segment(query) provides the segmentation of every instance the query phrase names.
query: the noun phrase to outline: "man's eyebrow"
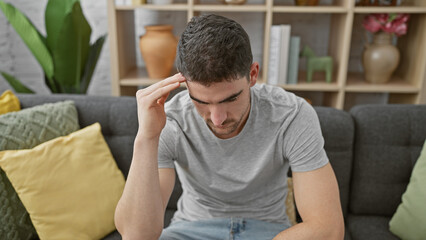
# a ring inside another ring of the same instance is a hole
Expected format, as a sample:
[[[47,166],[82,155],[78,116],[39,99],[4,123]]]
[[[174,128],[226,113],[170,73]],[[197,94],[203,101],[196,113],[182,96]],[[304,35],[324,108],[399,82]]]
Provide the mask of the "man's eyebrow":
[[[223,103],[231,100],[239,96],[243,91],[244,90],[240,90],[239,92],[232,95],[223,100],[219,101],[219,103]],[[210,104],[206,102],[205,102],[194,97],[190,94],[189,93],[190,98],[195,101],[203,104]]]
[[[200,100],[194,97],[190,94],[189,93],[190,98],[195,101],[203,104],[207,104],[209,103]]]
[[[221,101],[219,101],[219,103],[223,103],[233,99],[239,96],[243,91],[244,90],[240,90],[239,92],[234,94],[227,98]]]

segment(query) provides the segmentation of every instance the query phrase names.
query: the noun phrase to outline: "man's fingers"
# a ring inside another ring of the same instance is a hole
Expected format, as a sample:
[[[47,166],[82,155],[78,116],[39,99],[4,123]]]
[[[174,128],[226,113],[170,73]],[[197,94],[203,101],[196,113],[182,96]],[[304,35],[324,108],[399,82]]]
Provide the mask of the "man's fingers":
[[[180,82],[184,82],[185,80],[185,78],[179,73],[178,73],[174,75],[161,81],[150,86],[146,88],[139,90],[141,92],[138,94],[147,95],[148,95],[161,88],[168,85]]]
[[[160,104],[164,105],[167,99],[170,94],[170,92],[168,93],[167,94],[162,96],[161,98],[157,100],[157,103]]]
[[[138,101],[140,101],[139,103],[147,107],[151,106],[155,103],[159,103],[156,101],[160,100],[165,97],[166,98],[172,90],[176,89],[180,86],[180,82],[175,82],[175,83],[167,85],[158,89],[157,89],[150,94],[148,95],[142,95],[138,97]]]

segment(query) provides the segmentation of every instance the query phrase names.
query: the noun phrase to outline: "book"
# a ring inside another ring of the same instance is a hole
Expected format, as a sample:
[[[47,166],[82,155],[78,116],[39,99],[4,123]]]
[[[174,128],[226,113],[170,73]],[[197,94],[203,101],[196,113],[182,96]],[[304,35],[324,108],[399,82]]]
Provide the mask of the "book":
[[[281,27],[278,25],[272,25],[270,31],[269,57],[269,59],[267,83],[272,85],[276,85],[278,84],[280,60],[280,55],[281,33]]]
[[[297,84],[298,78],[299,57],[300,49],[300,44],[301,38],[298,36],[291,36],[290,41],[288,64],[287,79],[287,84]]]
[[[280,24],[281,34],[280,51],[279,69],[278,80],[278,84],[282,85],[286,84],[287,80],[287,76],[289,59],[289,51],[291,32],[291,25],[283,24],[281,26]]]

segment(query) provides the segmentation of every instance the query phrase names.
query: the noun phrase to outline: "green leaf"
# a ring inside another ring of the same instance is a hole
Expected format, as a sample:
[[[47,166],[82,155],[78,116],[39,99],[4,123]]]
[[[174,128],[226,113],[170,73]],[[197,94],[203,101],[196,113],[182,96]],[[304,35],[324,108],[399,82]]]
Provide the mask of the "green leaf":
[[[80,0],[49,0],[46,7],[45,14],[45,21],[47,37],[47,42],[48,48],[52,51],[55,47],[56,43],[66,16],[71,12],[74,4]]]
[[[102,35],[104,36],[99,37],[95,43],[91,45],[87,61],[82,79],[80,89],[81,93],[86,93],[90,83],[100,55],[102,49],[106,39],[107,35]]]
[[[80,83],[84,67],[86,63],[90,46],[90,42],[91,28],[84,16],[79,2],[75,2],[73,6],[72,11],[66,16],[58,37],[55,49],[53,49],[53,56],[55,64],[55,79],[61,87],[60,91],[68,93],[80,93]]]
[[[12,5],[8,3],[7,4],[0,0],[0,8],[8,20],[33,54],[41,66],[45,73],[50,80],[53,77],[54,71],[53,61],[48,49],[44,43],[45,39],[29,20],[17,9]]]
[[[56,78],[50,79],[49,80],[45,74],[44,78],[46,86],[50,89],[52,93],[63,93],[60,91],[60,87],[59,85],[55,79]]]
[[[34,93],[34,91],[33,91],[24,85],[18,80],[14,77],[4,72],[0,72],[0,73],[5,79],[12,87],[17,93]]]

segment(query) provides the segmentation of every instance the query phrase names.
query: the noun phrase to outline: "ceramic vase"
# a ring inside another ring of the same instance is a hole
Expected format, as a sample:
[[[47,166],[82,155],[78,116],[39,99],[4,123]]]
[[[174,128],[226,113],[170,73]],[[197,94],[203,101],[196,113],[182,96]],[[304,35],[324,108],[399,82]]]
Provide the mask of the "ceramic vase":
[[[145,62],[149,78],[156,79],[163,79],[169,76],[171,72],[174,62],[176,55],[176,51],[178,40],[173,34],[173,25],[151,25],[149,26],[145,26],[146,33],[140,37],[139,45],[142,56]]]
[[[379,32],[374,35],[372,43],[367,45],[364,50],[362,59],[364,70],[364,76],[366,81],[372,83],[385,83],[389,81],[393,73],[399,64],[400,56],[399,50],[392,44],[392,35],[388,33],[383,32]]]

